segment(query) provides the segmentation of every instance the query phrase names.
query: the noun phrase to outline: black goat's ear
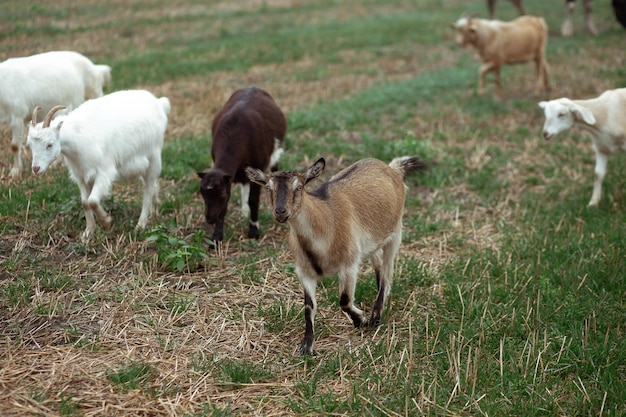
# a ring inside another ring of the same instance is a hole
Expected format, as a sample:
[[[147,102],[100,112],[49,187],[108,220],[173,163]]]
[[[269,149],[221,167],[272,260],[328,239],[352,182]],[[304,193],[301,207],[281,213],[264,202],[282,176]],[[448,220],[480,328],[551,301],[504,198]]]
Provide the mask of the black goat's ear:
[[[206,173],[204,172],[197,172],[197,176],[201,179],[203,179]]]
[[[305,176],[305,184],[314,179],[320,176],[321,174],[324,170],[325,166],[325,162],[324,158],[320,158],[312,165],[307,170]]]

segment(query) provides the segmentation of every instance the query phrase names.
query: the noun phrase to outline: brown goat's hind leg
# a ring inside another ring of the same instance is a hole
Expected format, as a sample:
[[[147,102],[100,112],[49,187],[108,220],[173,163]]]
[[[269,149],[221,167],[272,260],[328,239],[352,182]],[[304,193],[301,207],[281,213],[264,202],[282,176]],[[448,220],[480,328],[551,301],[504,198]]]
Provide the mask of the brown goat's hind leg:
[[[362,327],[365,323],[363,311],[358,308],[354,305],[354,299],[359,267],[358,265],[353,265],[340,272],[339,277],[340,304],[341,310],[349,315],[355,327]]]
[[[378,293],[372,309],[369,325],[373,327],[379,325],[384,308],[389,295],[393,279],[394,261],[401,242],[401,232],[398,232],[383,248],[380,252],[371,257],[375,270],[378,288]]]
[[[551,89],[550,76],[550,72],[548,63],[544,60],[542,66],[544,85],[546,91],[550,91]]]
[[[381,273],[379,269],[376,269],[375,271],[378,284],[378,293],[372,309],[371,315],[369,323],[368,323],[370,327],[375,327],[380,324],[380,320],[384,307],[385,299],[384,292],[385,292],[384,288],[381,288]]]

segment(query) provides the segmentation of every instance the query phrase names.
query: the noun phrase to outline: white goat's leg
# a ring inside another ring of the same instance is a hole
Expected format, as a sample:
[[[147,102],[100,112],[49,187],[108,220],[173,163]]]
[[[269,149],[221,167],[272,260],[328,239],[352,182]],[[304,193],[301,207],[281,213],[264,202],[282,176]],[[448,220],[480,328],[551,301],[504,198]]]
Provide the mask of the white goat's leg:
[[[158,181],[151,180],[144,183],[144,189],[142,206],[142,210],[137,224],[135,229],[143,229],[147,226],[149,218],[154,211],[154,207],[155,203],[159,201],[158,197],[158,193],[159,189]]]
[[[81,196],[81,201],[84,211],[86,223],[86,228],[82,234],[81,238],[84,242],[88,240],[91,234],[95,231],[96,225],[93,211],[91,207],[88,202],[89,195],[91,190],[88,186],[82,183],[78,183],[79,188]]]
[[[10,122],[10,126],[12,131],[12,143],[11,147],[13,152],[14,158],[14,162],[10,172],[10,177],[15,179],[20,177],[23,168],[22,157],[22,153],[24,140],[25,130],[24,121],[21,119],[11,118]]]
[[[380,323],[380,319],[390,293],[393,280],[394,264],[396,255],[401,243],[401,225],[393,237],[389,240],[378,254],[372,258],[376,275],[378,289],[378,293],[372,309],[369,325],[376,326]]]
[[[354,305],[354,299],[356,286],[358,278],[359,265],[355,263],[340,271],[339,276],[339,282],[340,304],[341,309],[351,317],[355,327],[360,327],[365,323],[363,311],[358,308]]]
[[[101,200],[110,194],[110,190],[113,182],[109,180],[107,176],[101,174],[96,177],[94,184],[87,200],[87,203],[94,212],[98,221],[105,230],[110,230],[112,226],[112,217],[101,207]]]
[[[602,183],[606,173],[607,164],[608,160],[608,156],[596,150],[595,177],[592,197],[589,203],[589,206],[597,206],[600,201],[602,190]]]
[[[304,312],[305,320],[305,334],[301,344],[300,350],[303,355],[313,355],[314,335],[314,324],[317,305],[316,298],[316,292],[317,280],[314,278],[302,276],[297,270],[304,293],[304,300],[305,308]]]
[[[144,188],[142,210],[137,224],[135,229],[144,229],[146,226],[151,215],[159,204],[159,187],[158,180],[161,169],[160,158],[158,162],[154,161],[152,163],[148,169],[148,172],[143,179],[144,183]]]

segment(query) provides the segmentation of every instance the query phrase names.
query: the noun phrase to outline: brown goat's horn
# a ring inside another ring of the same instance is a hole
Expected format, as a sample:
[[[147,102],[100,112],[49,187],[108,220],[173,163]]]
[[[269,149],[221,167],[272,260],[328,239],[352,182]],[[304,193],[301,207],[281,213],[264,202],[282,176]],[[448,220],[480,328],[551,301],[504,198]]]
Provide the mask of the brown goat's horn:
[[[35,126],[37,123],[37,116],[38,112],[42,109],[41,106],[36,106],[33,111],[31,120],[32,126]]]
[[[50,110],[46,116],[43,123],[43,128],[45,128],[49,127],[52,118],[57,111],[61,110],[66,108],[66,107],[61,105],[57,105]]]

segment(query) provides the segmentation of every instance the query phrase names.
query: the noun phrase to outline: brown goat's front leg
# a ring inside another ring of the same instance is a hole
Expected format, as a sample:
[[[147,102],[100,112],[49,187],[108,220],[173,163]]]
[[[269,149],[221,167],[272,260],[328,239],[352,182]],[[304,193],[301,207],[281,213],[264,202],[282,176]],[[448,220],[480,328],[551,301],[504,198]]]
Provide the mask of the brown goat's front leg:
[[[305,307],[304,311],[305,323],[305,334],[301,344],[300,351],[302,355],[313,355],[314,335],[314,325],[316,310],[316,289],[317,281],[313,278],[301,277],[301,283],[304,293],[304,301]]]
[[[496,77],[496,83],[495,81],[496,89],[496,96],[499,96],[500,85],[499,74],[499,67],[498,67],[492,63],[484,63],[479,69],[478,95],[483,95],[485,92],[485,83],[486,77],[489,72],[494,72],[494,76]]]
[[[483,95],[485,92],[485,83],[486,75],[491,69],[491,65],[489,64],[483,64],[479,69],[478,75],[479,75],[477,91],[478,96],[479,95]]]
[[[250,183],[250,191],[248,199],[248,205],[250,208],[250,220],[248,236],[250,238],[259,239],[259,230],[258,215],[260,196],[261,186],[255,183]]]

